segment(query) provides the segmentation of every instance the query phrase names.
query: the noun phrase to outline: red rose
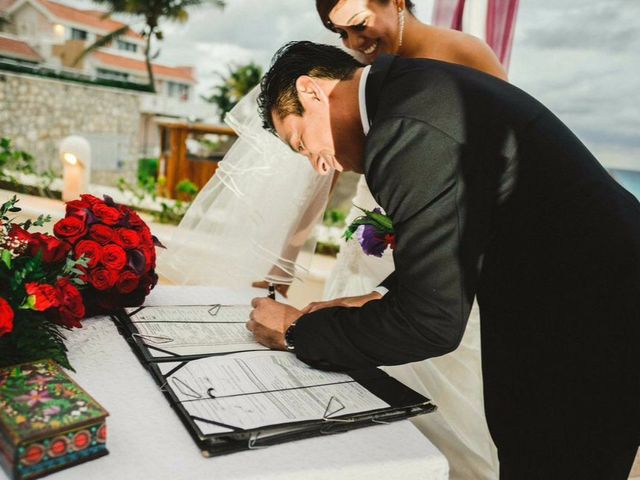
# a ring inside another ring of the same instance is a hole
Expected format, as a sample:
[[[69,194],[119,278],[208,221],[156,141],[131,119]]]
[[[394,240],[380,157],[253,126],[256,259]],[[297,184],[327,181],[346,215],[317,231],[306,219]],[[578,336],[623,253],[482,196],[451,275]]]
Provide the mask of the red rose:
[[[73,200],[66,203],[66,213],[69,214],[79,211],[85,211],[91,208],[91,204],[84,200]]]
[[[92,270],[89,274],[89,283],[98,290],[103,291],[111,289],[115,284],[117,280],[118,276],[118,272],[113,271],[106,268],[99,268]]]
[[[13,310],[9,304],[4,298],[0,297],[0,337],[4,335],[12,332],[13,328],[14,313]]]
[[[73,244],[81,237],[85,235],[87,231],[87,227],[85,222],[79,218],[74,216],[68,216],[57,222],[54,226],[54,233],[56,236]]]
[[[29,243],[32,237],[32,234],[17,225],[13,225],[10,231],[9,236],[12,240],[17,240],[25,244]]]
[[[118,278],[116,285],[118,292],[125,294],[131,293],[133,291],[138,287],[140,279],[136,274],[128,270],[121,273]]]
[[[125,205],[120,204],[116,204],[116,206],[121,213],[126,216],[130,215],[130,214],[132,211],[133,210],[129,207]]]
[[[81,328],[80,320],[85,316],[85,307],[80,292],[67,278],[63,277],[57,280],[56,285],[59,291],[61,302],[59,310],[60,317],[59,322],[63,325],[70,328],[72,327]]]
[[[117,224],[121,217],[121,213],[119,212],[117,208],[111,207],[103,203],[99,203],[92,206],[92,211],[96,218],[105,224],[111,226]]]
[[[76,245],[74,249],[77,259],[84,255],[89,261],[87,266],[91,268],[95,267],[101,259],[102,255],[102,248],[99,243],[91,240],[80,240]]]
[[[83,200],[73,200],[66,203],[66,217],[73,216],[77,217],[84,222],[86,222],[89,216],[90,210],[91,205],[87,202]]]
[[[135,231],[131,229],[121,228],[116,231],[116,236],[115,241],[126,250],[132,249],[137,247],[140,245],[141,239],[140,235]]]
[[[29,246],[29,253],[34,256],[41,252],[42,254],[42,259],[45,264],[58,263],[65,260],[71,248],[69,244],[54,237],[49,235],[38,233],[32,234]]]
[[[51,308],[60,306],[60,298],[59,291],[53,286],[46,284],[40,284],[33,282],[25,284],[26,293],[30,296],[30,303],[33,303],[33,310],[44,311]]]
[[[110,227],[103,225],[99,224],[95,224],[90,227],[89,232],[89,236],[98,243],[102,245],[115,241],[115,234],[114,230]]]
[[[150,229],[145,225],[140,231],[140,233],[142,240],[147,246],[151,246],[154,244],[152,235]]]
[[[147,226],[137,213],[131,209],[128,213],[128,217],[129,225],[134,228],[139,229],[140,227]]]
[[[102,257],[101,261],[104,266],[115,271],[119,271],[123,269],[127,262],[127,256],[123,248],[118,245],[114,244],[110,244],[103,247]]]
[[[103,201],[96,197],[92,195],[88,194],[82,194],[80,195],[81,201],[85,202],[91,206],[92,207],[97,204],[103,202]]]

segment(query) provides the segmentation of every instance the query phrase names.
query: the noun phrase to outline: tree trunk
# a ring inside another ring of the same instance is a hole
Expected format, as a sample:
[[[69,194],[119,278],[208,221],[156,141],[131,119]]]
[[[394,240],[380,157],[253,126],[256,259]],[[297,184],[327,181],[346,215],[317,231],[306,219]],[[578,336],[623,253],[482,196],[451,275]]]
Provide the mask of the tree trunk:
[[[151,50],[150,52],[151,44],[151,39],[154,32],[154,28],[150,28],[146,35],[145,58],[145,62],[146,64],[150,88],[153,93],[156,93],[155,80],[152,67],[151,56]]]

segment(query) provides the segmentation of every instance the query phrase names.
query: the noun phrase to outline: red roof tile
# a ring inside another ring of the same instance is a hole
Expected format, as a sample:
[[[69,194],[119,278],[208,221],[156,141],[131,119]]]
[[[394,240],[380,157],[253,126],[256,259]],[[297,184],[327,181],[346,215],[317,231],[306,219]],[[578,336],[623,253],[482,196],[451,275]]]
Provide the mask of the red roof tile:
[[[116,67],[122,69],[131,70],[146,73],[146,65],[144,61],[137,60],[130,58],[111,54],[100,51],[93,52],[92,58],[105,66]],[[153,72],[158,77],[168,77],[173,79],[177,79],[189,82],[195,82],[195,75],[192,67],[171,67],[157,64],[153,64]]]
[[[0,0],[0,14],[4,11],[8,9],[16,0]]]
[[[48,0],[36,0],[49,11],[52,15],[61,20],[64,20],[96,29],[103,31],[108,33],[124,26],[126,24],[107,18],[102,18],[104,12],[93,10],[82,10]],[[139,34],[129,29],[126,35],[133,38],[142,39]]]
[[[31,47],[27,43],[0,35],[0,55],[3,56],[38,62],[43,60],[41,56]]]

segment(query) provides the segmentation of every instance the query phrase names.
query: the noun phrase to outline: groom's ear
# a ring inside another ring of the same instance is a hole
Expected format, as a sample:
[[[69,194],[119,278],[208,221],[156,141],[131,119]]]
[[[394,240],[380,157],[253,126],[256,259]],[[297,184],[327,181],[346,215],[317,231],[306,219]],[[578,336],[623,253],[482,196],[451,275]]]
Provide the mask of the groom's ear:
[[[324,103],[329,101],[325,93],[313,77],[302,75],[296,81],[296,89],[301,103],[305,110],[312,106],[316,102]]]

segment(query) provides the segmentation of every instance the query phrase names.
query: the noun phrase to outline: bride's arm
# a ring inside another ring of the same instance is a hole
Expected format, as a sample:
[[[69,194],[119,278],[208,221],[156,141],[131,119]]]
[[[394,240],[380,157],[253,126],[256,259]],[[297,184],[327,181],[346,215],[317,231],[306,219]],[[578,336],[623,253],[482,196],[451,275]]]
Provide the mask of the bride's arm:
[[[324,213],[328,200],[334,192],[337,181],[340,173],[336,171],[333,176],[328,194],[324,194],[324,190],[320,190],[308,204],[306,208],[301,214],[297,222],[293,227],[289,237],[289,241],[283,248],[281,252],[281,257],[292,261],[296,260],[303,246],[311,234],[318,221]],[[270,271],[268,275],[279,276],[288,276],[287,272],[283,271],[276,263]],[[285,296],[290,285],[280,285],[277,290]],[[261,288],[267,288],[267,282],[255,282],[253,286]]]

